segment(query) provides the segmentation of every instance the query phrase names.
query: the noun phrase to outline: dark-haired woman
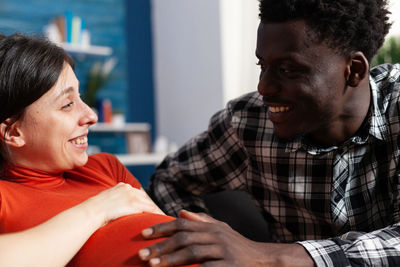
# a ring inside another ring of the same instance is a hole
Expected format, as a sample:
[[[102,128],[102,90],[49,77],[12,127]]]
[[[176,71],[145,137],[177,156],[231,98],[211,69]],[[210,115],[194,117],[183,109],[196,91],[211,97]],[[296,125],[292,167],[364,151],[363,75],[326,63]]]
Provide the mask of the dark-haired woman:
[[[86,152],[88,128],[97,121],[97,116],[81,99],[79,93],[79,83],[73,71],[73,61],[62,49],[43,39],[27,37],[15,34],[10,36],[0,35],[0,229],[0,251],[6,246],[5,242],[16,240],[9,247],[9,257],[0,259],[1,265],[60,266],[67,265],[98,266],[143,265],[136,254],[139,249],[156,241],[144,241],[140,234],[141,230],[155,223],[168,221],[173,218],[165,216],[147,195],[138,182],[114,156],[107,154],[99,154],[88,157]],[[14,247],[20,245],[19,256],[12,252]]]

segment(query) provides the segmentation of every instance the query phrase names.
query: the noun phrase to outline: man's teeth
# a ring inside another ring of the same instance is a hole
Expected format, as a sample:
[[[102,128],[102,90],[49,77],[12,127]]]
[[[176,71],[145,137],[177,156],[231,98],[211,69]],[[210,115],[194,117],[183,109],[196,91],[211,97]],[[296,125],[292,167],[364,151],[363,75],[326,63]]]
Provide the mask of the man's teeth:
[[[275,113],[281,112],[285,112],[289,111],[289,107],[288,106],[272,107],[270,105],[269,110],[270,112]]]
[[[87,137],[79,137],[71,141],[74,145],[75,144],[79,145],[87,143],[87,139],[88,141]]]

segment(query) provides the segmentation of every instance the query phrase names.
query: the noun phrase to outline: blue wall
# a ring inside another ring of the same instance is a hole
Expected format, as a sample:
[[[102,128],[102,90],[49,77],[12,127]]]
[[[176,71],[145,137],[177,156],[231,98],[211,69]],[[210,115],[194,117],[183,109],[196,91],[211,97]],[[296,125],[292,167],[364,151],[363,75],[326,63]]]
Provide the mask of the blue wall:
[[[152,128],[151,133],[153,143],[156,134],[155,121],[153,70],[152,45],[151,26],[151,9],[150,0],[125,0],[126,6],[126,22],[128,66],[129,72],[128,78],[129,90],[129,112],[128,119],[131,121],[140,121],[150,123]],[[154,166],[135,166],[128,169],[141,181],[143,187],[147,188],[148,184],[148,180],[154,171]]]
[[[113,49],[113,56],[118,57],[118,63],[111,75],[110,79],[99,93],[99,97],[110,99],[114,107],[127,113],[128,111],[127,91],[128,91],[126,70],[127,70],[125,30],[125,4],[124,0],[46,0],[37,0],[33,1],[21,0],[0,0],[0,32],[7,34],[18,32],[26,34],[42,34],[44,25],[48,24],[54,17],[64,14],[67,10],[84,19],[87,27],[91,34],[91,41],[92,45],[109,46]],[[104,61],[105,57],[87,57],[81,61],[76,58],[76,74],[81,84],[81,90],[83,94],[87,81],[87,77],[92,64],[97,61]]]
[[[87,29],[91,32],[91,41],[92,45],[108,46],[113,49],[113,56],[118,57],[118,63],[113,71],[110,79],[99,93],[99,97],[111,99],[114,109],[122,110],[130,122],[149,122],[152,127],[152,139],[155,135],[154,98],[152,56],[151,23],[151,12],[150,0],[24,0],[0,0],[0,32],[6,34],[18,32],[26,34],[42,34],[44,25],[48,24],[53,18],[67,11],[71,11],[85,20]],[[123,135],[91,134],[89,141],[90,145],[99,145],[103,151],[113,153],[126,153],[125,140]],[[102,62],[107,58],[101,57],[86,57],[81,60],[75,56],[76,66],[76,74],[81,84],[81,93],[83,93],[91,66],[98,61]],[[136,166],[129,169],[142,183],[146,187],[150,176],[154,170],[154,166]]]
[[[152,126],[152,137],[154,141],[155,131],[154,98],[153,71],[152,44],[151,27],[151,11],[150,0],[126,0],[126,21],[127,37],[128,51],[127,49],[129,74],[128,78],[129,86],[129,121],[142,121],[149,122]]]

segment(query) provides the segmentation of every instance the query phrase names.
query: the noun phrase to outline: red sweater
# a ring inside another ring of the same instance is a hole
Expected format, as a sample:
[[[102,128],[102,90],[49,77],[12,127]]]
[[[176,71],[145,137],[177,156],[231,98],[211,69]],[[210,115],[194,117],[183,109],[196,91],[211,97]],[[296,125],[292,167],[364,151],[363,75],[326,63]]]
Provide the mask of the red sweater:
[[[109,154],[100,153],[89,157],[88,163],[84,166],[70,171],[58,173],[48,173],[25,168],[17,167],[9,170],[0,182],[0,233],[6,233],[23,230],[39,224],[51,218],[60,212],[76,205],[90,197],[121,182],[128,183],[137,188],[141,187],[139,183],[115,157]],[[137,255],[138,250],[161,240],[160,239],[148,241],[143,239],[140,234],[143,229],[157,223],[174,220],[170,217],[147,213],[124,216],[97,230],[85,244],[69,265],[74,266],[147,266],[140,261]]]

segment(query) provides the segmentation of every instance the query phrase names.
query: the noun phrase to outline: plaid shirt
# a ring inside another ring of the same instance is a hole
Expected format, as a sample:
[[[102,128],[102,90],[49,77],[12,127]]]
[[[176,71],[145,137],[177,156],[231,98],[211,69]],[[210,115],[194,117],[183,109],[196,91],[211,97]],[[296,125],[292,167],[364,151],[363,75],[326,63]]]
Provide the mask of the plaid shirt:
[[[199,196],[211,192],[226,190],[242,190],[248,192],[269,224],[274,238],[277,242],[297,242],[306,248],[318,266],[344,266],[357,265],[380,266],[400,266],[400,188],[398,163],[400,154],[400,64],[379,66],[370,72],[371,103],[368,117],[356,135],[338,147],[320,148],[308,142],[302,136],[290,141],[279,140],[273,133],[273,126],[267,115],[266,109],[259,94],[251,93],[230,102],[226,108],[213,116],[207,131],[189,141],[177,152],[168,156],[158,167],[151,180],[150,193],[167,213],[175,214],[182,208],[197,211],[206,210],[204,204]]]

